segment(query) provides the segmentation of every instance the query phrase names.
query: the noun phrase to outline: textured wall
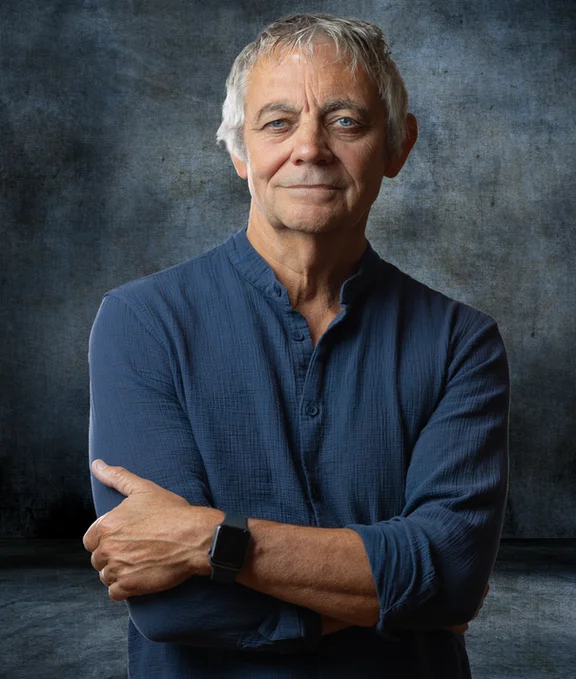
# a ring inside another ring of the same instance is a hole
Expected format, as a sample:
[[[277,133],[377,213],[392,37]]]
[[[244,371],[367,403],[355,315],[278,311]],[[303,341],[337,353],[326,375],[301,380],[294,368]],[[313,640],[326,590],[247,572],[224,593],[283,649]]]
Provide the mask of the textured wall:
[[[499,323],[508,350],[512,376],[510,493],[504,537],[573,537],[576,512],[576,424],[574,162],[574,3],[530,0],[345,2],[203,2],[188,0],[109,1],[3,0],[0,6],[1,46],[0,172],[1,286],[0,322],[3,344],[0,356],[0,537],[80,537],[94,518],[90,493],[87,450],[89,403],[87,353],[88,333],[105,290],[199,254],[240,228],[247,218],[250,193],[215,140],[226,78],[235,55],[269,22],[293,11],[324,11],[376,21],[383,29],[408,90],[410,106],[419,123],[419,139],[399,176],[385,181],[370,216],[367,236],[381,256],[430,286],[490,313]]]

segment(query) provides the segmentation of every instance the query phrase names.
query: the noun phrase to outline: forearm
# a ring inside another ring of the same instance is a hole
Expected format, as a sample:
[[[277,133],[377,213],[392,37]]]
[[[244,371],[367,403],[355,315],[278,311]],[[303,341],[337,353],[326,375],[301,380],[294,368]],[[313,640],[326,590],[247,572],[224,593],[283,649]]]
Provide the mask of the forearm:
[[[350,529],[330,529],[298,526],[257,519],[249,519],[248,523],[252,536],[252,547],[245,566],[236,578],[237,582],[285,601],[309,608],[321,614],[345,623],[349,625],[372,626],[378,621],[379,605],[373,577],[362,540],[356,532]],[[337,623],[326,621],[324,634],[335,630]]]
[[[249,526],[252,536],[252,548],[244,568],[236,578],[237,582],[280,599],[312,609],[322,615],[322,635],[330,634],[354,626],[373,626],[378,622],[379,604],[373,578],[363,543],[359,535],[350,529],[327,529],[303,527],[249,518]],[[457,633],[465,633],[468,624],[445,628]],[[353,569],[348,568],[349,563],[356,564]]]

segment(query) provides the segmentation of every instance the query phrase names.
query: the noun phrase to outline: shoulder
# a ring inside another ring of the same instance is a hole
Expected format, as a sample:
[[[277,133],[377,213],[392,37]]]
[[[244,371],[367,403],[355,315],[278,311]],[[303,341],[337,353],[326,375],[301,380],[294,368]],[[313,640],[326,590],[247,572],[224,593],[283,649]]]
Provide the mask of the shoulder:
[[[378,308],[378,313],[384,316],[378,324],[381,332],[390,334],[390,346],[409,371],[429,369],[432,374],[446,378],[465,365],[480,364],[486,361],[496,361],[500,366],[499,370],[504,374],[507,363],[506,347],[496,319],[488,312],[420,281],[392,264],[385,262],[386,275],[381,277],[380,288],[381,303]]]
[[[438,290],[409,275],[389,263],[389,275],[382,280],[387,281],[393,307],[386,306],[387,315],[394,319],[393,349],[408,381],[418,386],[412,389],[411,396],[415,398],[424,393],[434,394],[433,403],[437,403],[446,386],[456,378],[464,385],[477,389],[481,381],[508,388],[510,377],[506,347],[497,322],[490,313]]]
[[[123,283],[106,291],[103,296],[103,304],[107,299],[120,300],[120,305],[128,307],[146,326],[169,326],[179,314],[194,314],[194,308],[206,302],[210,296],[210,291],[220,276],[225,274],[227,259],[224,252],[222,242],[205,252],[169,267]]]
[[[415,331],[445,337],[447,341],[453,342],[481,328],[497,327],[497,322],[491,314],[479,308],[432,287],[410,275],[389,262],[384,262],[386,275],[381,278],[384,291],[393,291],[393,298],[400,318]]]

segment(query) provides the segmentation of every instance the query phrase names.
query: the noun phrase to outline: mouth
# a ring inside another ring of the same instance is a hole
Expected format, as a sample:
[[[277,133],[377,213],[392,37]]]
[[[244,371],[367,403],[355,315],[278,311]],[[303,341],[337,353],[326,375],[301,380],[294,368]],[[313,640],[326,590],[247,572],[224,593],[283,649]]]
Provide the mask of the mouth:
[[[286,187],[292,189],[315,189],[332,190],[336,190],[339,188],[331,185],[323,184],[318,184],[314,185],[294,185]]]

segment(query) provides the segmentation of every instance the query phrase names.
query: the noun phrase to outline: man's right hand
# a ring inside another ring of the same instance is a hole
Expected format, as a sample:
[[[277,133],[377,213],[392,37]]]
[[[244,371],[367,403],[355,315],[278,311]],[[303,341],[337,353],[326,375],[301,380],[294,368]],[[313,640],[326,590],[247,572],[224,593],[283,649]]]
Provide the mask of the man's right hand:
[[[322,615],[322,635],[333,633],[352,626],[354,625],[328,616]],[[458,634],[462,634],[467,631],[469,627],[469,623],[464,623],[466,624],[443,628]],[[484,593],[483,598],[478,609],[472,619],[475,619],[479,613],[490,588],[489,584],[487,584]]]

